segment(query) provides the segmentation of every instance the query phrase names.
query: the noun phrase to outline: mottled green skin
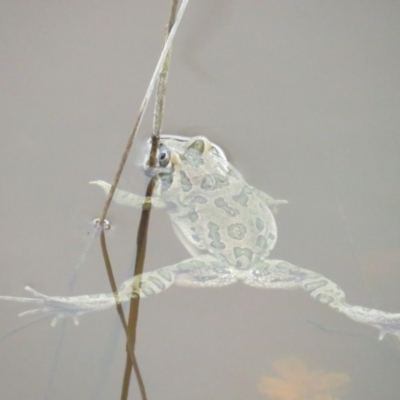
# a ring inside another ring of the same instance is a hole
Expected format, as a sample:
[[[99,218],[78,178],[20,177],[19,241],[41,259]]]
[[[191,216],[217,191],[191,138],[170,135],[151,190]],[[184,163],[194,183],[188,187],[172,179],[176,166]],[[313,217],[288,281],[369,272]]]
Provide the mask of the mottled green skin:
[[[174,283],[189,286],[223,286],[244,278],[253,265],[266,259],[277,240],[277,231],[275,221],[269,206],[274,208],[278,205],[288,203],[284,200],[276,200],[247,184],[241,175],[226,159],[223,153],[204,137],[180,140],[169,137],[161,140],[159,146],[159,154],[166,151],[170,156],[170,162],[165,166],[157,165],[155,169],[159,177],[151,203],[158,207],[165,207],[169,213],[174,231],[193,258],[150,273],[165,284],[164,290],[173,282],[169,279],[165,281],[157,275],[166,269],[174,274]],[[145,200],[131,193],[118,190],[113,198],[117,203],[133,206],[140,206]],[[143,274],[140,288],[142,296],[159,292],[160,284],[156,289]],[[128,280],[120,287],[120,297],[129,296],[132,289],[132,281]],[[91,182],[103,187],[106,192],[110,185],[103,181]]]
[[[0,299],[38,303],[43,307],[27,313],[42,311],[56,314],[55,322],[64,316],[78,316],[86,312],[108,308],[118,302],[127,301],[133,297],[144,297],[160,293],[173,284],[195,287],[219,287],[240,281],[253,287],[279,289],[302,288],[314,298],[356,321],[370,325],[380,330],[380,339],[387,333],[400,337],[400,315],[348,304],[345,300],[345,294],[336,284],[318,273],[298,267],[285,261],[268,259],[269,253],[274,248],[277,238],[277,229],[271,209],[275,211],[277,206],[287,201],[277,200],[249,185],[240,174],[226,159],[222,151],[205,137],[181,138],[166,136],[160,142],[158,152],[158,164],[153,172],[159,176],[154,197],[147,199],[122,190],[116,190],[113,200],[120,204],[137,207],[149,202],[156,207],[165,207],[169,213],[175,233],[192,256],[188,259],[124,281],[116,294],[87,295],[68,297],[49,297],[29,289],[37,298],[24,298],[0,296]],[[108,193],[110,185],[103,181],[90,182],[99,186]]]
[[[169,167],[169,174],[162,176],[160,180],[167,179],[170,186],[164,185],[160,182],[158,194],[167,205],[173,228],[183,244],[193,256],[207,253],[230,267],[234,275],[236,270],[242,271],[251,267],[252,263],[261,261],[267,258],[270,250],[274,247],[278,235],[274,218],[265,201],[258,195],[258,191],[246,183],[238,171],[224,159],[215,155],[206,148],[202,154],[193,146],[189,146],[184,152],[175,154],[177,161]],[[263,216],[262,221],[258,216]]]

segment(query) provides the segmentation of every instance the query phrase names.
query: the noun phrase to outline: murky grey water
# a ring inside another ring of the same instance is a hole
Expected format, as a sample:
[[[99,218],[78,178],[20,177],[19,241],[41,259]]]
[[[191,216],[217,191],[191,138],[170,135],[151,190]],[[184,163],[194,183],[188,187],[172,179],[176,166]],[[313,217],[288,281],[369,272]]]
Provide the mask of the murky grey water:
[[[165,130],[186,135],[201,133],[222,146],[250,183],[274,196],[290,200],[277,217],[279,240],[273,256],[326,275],[345,289],[349,302],[399,313],[400,233],[399,87],[400,5],[395,2],[241,2],[204,0],[190,3],[175,44],[168,91]],[[0,28],[2,37],[1,66],[2,107],[0,156],[2,197],[1,212],[0,294],[23,296],[25,284],[52,295],[68,294],[68,283],[86,242],[91,221],[99,215],[104,199],[102,192],[86,183],[96,178],[111,181],[157,58],[169,6],[168,2],[18,2],[3,2]],[[310,372],[346,374],[349,381],[335,397],[342,399],[399,399],[400,345],[388,339],[378,343],[376,330],[355,323],[317,303],[300,291],[265,291],[236,285],[220,289],[189,290],[175,287],[141,303],[136,352],[150,399],[290,399],[290,376],[300,376],[300,387],[318,379]],[[118,399],[125,359],[125,342],[115,310],[84,316],[78,328],[71,321],[52,329],[48,319],[19,331],[0,342],[0,399]],[[106,234],[118,283],[129,277],[139,212],[113,206],[108,216],[114,228]],[[171,233],[168,217],[159,210],[152,214],[146,271],[186,258],[186,250]],[[79,272],[74,293],[96,293],[110,290],[97,241]],[[137,167],[142,145],[151,127],[149,113],[120,186],[142,193],[145,183]],[[1,302],[1,336],[34,318],[18,319],[17,314],[27,309],[23,304]],[[261,380],[267,376],[280,378],[276,362],[287,374],[283,381]],[[276,384],[282,396],[264,394]],[[336,379],[325,375],[325,390]],[[139,398],[134,387],[130,399]]]

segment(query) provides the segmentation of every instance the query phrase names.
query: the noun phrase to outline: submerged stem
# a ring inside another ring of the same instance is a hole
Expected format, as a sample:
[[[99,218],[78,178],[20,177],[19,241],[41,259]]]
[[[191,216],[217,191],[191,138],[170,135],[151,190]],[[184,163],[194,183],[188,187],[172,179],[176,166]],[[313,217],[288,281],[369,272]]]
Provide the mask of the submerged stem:
[[[163,58],[161,56],[156,69],[158,76],[153,122],[153,130],[149,160],[149,167],[154,167],[156,164],[156,155],[163,119],[165,105],[166,87],[170,61],[172,41],[180,20],[182,16],[188,0],[183,1],[177,17],[176,13],[177,11],[178,0],[172,0],[168,24],[166,30],[164,49],[162,55],[165,54]],[[136,338],[136,330],[138,318],[140,299],[131,297],[128,324],[126,331],[127,337],[127,353],[121,396],[121,400],[126,400],[128,397],[132,368],[133,366],[138,383],[142,398],[146,398],[145,389],[136,360],[134,353]],[[142,212],[136,239],[137,249],[135,264],[134,276],[140,277],[143,272],[147,242],[147,236],[151,207],[151,203],[142,207]],[[152,196],[157,177],[153,177],[150,181],[147,188],[145,199]]]

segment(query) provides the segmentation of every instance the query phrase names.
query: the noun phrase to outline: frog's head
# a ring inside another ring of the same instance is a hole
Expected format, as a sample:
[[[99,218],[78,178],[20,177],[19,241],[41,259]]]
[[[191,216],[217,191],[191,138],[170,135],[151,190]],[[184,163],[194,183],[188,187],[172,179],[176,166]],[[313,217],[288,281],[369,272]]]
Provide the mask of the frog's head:
[[[181,169],[183,164],[188,163],[194,166],[197,164],[203,164],[205,158],[215,157],[225,161],[227,161],[226,156],[222,149],[217,145],[211,142],[205,136],[197,136],[192,138],[174,135],[167,135],[165,134],[161,136],[158,146],[156,158],[156,166],[152,168],[147,167],[147,161],[145,164],[146,173],[151,176],[162,174],[170,174],[177,170]]]
[[[203,136],[197,136],[192,138],[169,135],[162,135],[159,142],[156,158],[156,166],[153,168],[146,168],[146,173],[152,176],[157,175],[162,179],[164,188],[170,188],[172,182],[184,184],[185,177],[191,180],[219,170],[228,164],[227,159],[222,149]]]

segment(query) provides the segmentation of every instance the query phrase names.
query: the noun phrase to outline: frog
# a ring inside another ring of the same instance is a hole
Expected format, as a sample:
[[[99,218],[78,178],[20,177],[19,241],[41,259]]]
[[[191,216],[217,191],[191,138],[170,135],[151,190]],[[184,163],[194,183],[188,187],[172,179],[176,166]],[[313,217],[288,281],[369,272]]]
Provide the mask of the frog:
[[[39,308],[23,312],[19,315],[35,314],[41,312],[54,315],[52,327],[62,318],[71,317],[77,325],[80,316],[91,311],[100,311],[135,298],[144,298],[159,294],[174,285],[196,288],[218,288],[240,282],[251,287],[265,289],[302,289],[315,300],[355,321],[378,329],[380,341],[388,334],[400,339],[400,313],[392,313],[347,303],[344,291],[334,282],[317,272],[300,267],[286,261],[269,258],[277,240],[277,227],[274,215],[278,207],[289,202],[285,200],[278,200],[249,184],[235,166],[230,163],[222,149],[204,136],[182,137],[171,135],[162,135],[158,145],[155,167],[149,167],[146,161],[143,170],[148,175],[155,177],[156,183],[153,197],[147,198],[117,188],[112,201],[123,206],[164,208],[169,215],[174,233],[191,256],[186,259],[131,278],[123,282],[116,293],[70,296],[47,296],[28,286],[24,287],[33,297],[0,296],[0,299],[38,304]],[[90,181],[108,195],[111,185],[103,180]]]

